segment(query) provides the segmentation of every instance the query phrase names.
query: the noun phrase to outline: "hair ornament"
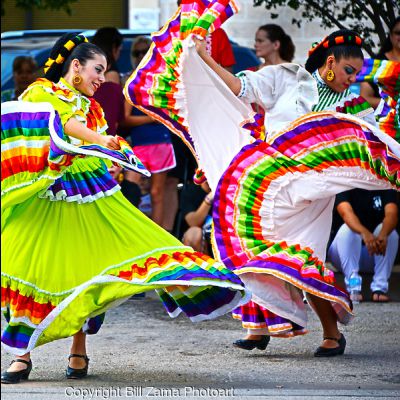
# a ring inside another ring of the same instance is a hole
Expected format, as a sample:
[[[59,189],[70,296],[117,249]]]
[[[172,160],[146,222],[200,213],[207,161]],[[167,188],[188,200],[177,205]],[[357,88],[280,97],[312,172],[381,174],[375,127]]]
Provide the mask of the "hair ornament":
[[[62,64],[64,62],[65,58],[60,54],[59,54],[56,59],[55,62],[58,64]]]
[[[355,45],[361,47],[363,43],[363,39],[352,31],[347,31],[349,32],[339,34],[339,35],[332,34],[326,37],[319,42],[315,42],[312,46],[308,53],[308,57],[312,54],[318,49],[322,47],[325,49],[328,49],[334,46],[343,45]]]
[[[64,47],[68,49],[70,52],[71,50],[75,45],[75,44],[72,40],[68,40],[67,44],[66,42],[64,46]]]
[[[55,60],[49,57],[45,64],[44,69],[45,74],[51,66],[55,61]]]

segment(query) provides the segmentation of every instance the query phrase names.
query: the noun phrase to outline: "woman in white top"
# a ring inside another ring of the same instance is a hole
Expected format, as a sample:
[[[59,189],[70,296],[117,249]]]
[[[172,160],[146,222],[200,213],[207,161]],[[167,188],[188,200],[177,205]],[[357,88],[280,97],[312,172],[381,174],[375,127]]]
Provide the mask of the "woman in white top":
[[[400,150],[397,143],[391,142],[372,126],[357,118],[334,112],[310,113],[319,98],[317,83],[311,74],[301,66],[289,63],[267,66],[258,71],[244,71],[237,77],[218,66],[207,53],[204,42],[191,35],[174,36],[179,30],[176,23],[190,16],[190,4],[187,10],[171,19],[166,27],[153,36],[153,44],[148,59],[130,78],[125,87],[125,94],[129,100],[170,127],[175,133],[186,135],[196,154],[213,192],[214,254],[239,276],[253,294],[252,300],[271,312],[272,317],[264,326],[265,331],[255,340],[247,339],[242,347],[265,349],[271,334],[288,336],[305,332],[307,317],[302,291],[306,292],[323,325],[324,341],[315,356],[333,356],[345,353],[345,339],[338,329],[337,322],[347,323],[351,318],[352,306],[347,292],[334,284],[334,275],[324,265],[335,193],[355,187],[368,188],[388,188],[399,184]],[[335,84],[349,85],[363,64],[361,55],[350,74],[344,73],[342,64],[349,56],[333,59],[327,56],[328,66],[337,75]],[[265,109],[266,141],[254,139],[260,130],[250,104],[256,102]],[[201,14],[199,26],[193,25],[196,35],[204,29],[205,16]],[[166,81],[171,90],[164,95],[157,84]],[[155,70],[164,61],[168,68]],[[166,39],[173,36],[173,45]],[[172,48],[179,50],[172,56]],[[214,16],[216,8],[209,11]],[[385,143],[390,146],[390,155]],[[351,40],[358,40],[349,34]]]

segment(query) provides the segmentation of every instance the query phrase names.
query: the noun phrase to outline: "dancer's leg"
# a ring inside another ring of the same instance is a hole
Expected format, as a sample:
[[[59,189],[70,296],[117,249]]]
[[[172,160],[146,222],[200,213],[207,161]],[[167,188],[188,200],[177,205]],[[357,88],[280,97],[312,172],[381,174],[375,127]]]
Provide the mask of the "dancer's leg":
[[[307,296],[309,298],[309,302],[318,316],[321,322],[323,329],[323,337],[335,338],[339,339],[341,334],[338,328],[337,321],[337,315],[334,310],[330,302],[326,300],[308,293]],[[333,348],[338,347],[337,341],[326,339],[328,340],[323,340],[322,347],[327,348]]]
[[[16,372],[21,371],[27,369],[27,365],[25,363],[17,362],[13,362],[7,370],[7,372]],[[25,355],[15,357],[15,358],[22,359],[29,362],[30,360],[30,353],[23,354]]]
[[[255,329],[247,329],[247,334],[244,338],[244,339],[249,340],[258,340],[262,338],[263,336],[267,336],[268,334],[268,332],[266,328],[257,328]]]
[[[73,336],[73,341],[71,347],[70,354],[74,354],[85,355],[87,354],[86,347],[86,334],[81,330]],[[69,365],[71,368],[78,369],[84,368],[87,364],[85,360],[81,358],[76,357],[72,357],[69,361]]]

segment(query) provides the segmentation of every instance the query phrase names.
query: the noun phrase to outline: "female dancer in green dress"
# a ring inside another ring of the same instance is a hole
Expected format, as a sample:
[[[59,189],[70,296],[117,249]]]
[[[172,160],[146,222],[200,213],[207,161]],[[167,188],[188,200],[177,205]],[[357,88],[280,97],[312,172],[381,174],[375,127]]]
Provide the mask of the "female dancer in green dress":
[[[103,82],[107,65],[105,54],[81,35],[67,33],[55,44],[45,68],[46,75],[32,84],[22,95],[20,101],[6,103],[2,109],[2,305],[8,323],[2,335],[2,343],[6,350],[18,356],[9,369],[2,374],[2,383],[16,383],[28,377],[32,367],[30,353],[33,348],[56,339],[74,336],[66,374],[68,378],[83,378],[87,373],[89,360],[86,351],[86,334],[97,332],[103,320],[105,311],[138,293],[156,289],[170,316],[177,316],[181,310],[194,321],[212,318],[230,311],[249,298],[240,280],[220,263],[184,245],[155,224],[129,203],[108,171],[110,160],[137,171],[147,172],[123,139],[106,135],[107,126],[102,109],[91,97]]]

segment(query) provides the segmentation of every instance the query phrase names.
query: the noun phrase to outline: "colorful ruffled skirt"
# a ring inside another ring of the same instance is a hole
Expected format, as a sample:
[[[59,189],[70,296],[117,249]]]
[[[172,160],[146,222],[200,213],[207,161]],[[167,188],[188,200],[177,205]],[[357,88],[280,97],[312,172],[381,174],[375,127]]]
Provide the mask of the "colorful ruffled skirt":
[[[122,151],[113,151],[97,146],[71,146],[65,137],[56,114],[49,105],[21,102],[14,102],[2,108],[2,235],[2,308],[8,323],[2,335],[2,345],[10,352],[21,355],[44,343],[71,336],[83,328],[86,333],[95,333],[101,325],[105,311],[116,306],[135,294],[156,289],[170,316],[176,316],[182,311],[194,322],[216,317],[230,311],[242,303],[248,301],[249,296],[239,278],[220,263],[183,245],[130,204],[108,172],[106,163],[110,160],[139,171],[143,168],[125,143],[121,142]]]
[[[215,195],[213,212],[214,230],[214,255],[239,276],[252,293],[252,302],[234,310],[234,317],[241,319],[245,328],[262,329],[269,334],[288,336],[305,333],[307,315],[303,292],[331,301],[340,322],[347,324],[352,318],[352,307],[348,293],[335,283],[334,274],[325,265],[326,248],[329,237],[335,194],[352,188],[377,189],[400,188],[400,146],[397,141],[359,119],[334,112],[310,113],[296,120],[283,131],[263,141],[259,140],[262,131],[250,106],[243,104],[197,54],[191,34],[204,36],[218,27],[238,9],[234,1],[216,1],[204,2],[200,0],[183,5],[161,30],[153,35],[153,44],[139,67],[125,84],[125,96],[134,105],[166,125],[183,139],[195,154]]]
[[[250,329],[265,329],[269,334],[294,335],[304,333],[307,317],[302,291],[330,301],[337,313],[339,322],[346,323],[350,320],[351,307],[347,292],[336,285],[333,273],[324,266],[327,242],[330,232],[334,199],[335,194],[355,187],[366,189],[387,189],[400,187],[400,146],[389,138],[386,145],[384,134],[379,138],[361,121],[341,114],[315,113],[299,118],[289,128],[264,142],[258,141],[244,147],[234,159],[222,177],[217,188],[213,218],[216,249],[219,257],[229,269],[234,270],[253,293],[253,303],[247,304],[234,311],[234,317],[242,320],[243,326]]]

